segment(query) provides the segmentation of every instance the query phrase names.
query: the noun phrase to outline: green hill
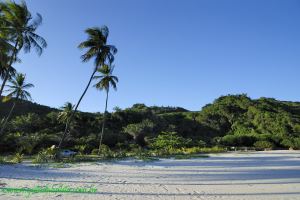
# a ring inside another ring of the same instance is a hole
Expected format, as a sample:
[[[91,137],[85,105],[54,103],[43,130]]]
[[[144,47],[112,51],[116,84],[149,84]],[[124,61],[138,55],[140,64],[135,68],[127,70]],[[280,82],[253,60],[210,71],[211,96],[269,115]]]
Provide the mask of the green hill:
[[[39,115],[45,115],[53,111],[57,111],[57,109],[51,108],[47,106],[42,105],[28,101],[26,101],[18,100],[16,103],[16,108],[13,113],[13,116],[23,115],[24,114],[31,113],[35,113]],[[0,101],[0,118],[4,117],[10,110],[15,100],[14,99],[5,103],[4,103]]]
[[[196,146],[200,144],[208,146],[242,146],[262,148],[300,148],[300,102],[295,102],[281,101],[270,98],[251,99],[245,95],[227,95],[217,99],[211,104],[204,106],[201,111],[196,112],[192,112],[179,107],[163,107],[155,106],[149,107],[143,104],[136,104],[129,108],[123,110],[118,108],[113,112],[108,114],[107,124],[104,137],[104,143],[112,148],[120,145],[129,149],[131,144],[144,145],[151,147],[153,139],[157,137],[161,132],[177,132],[179,136],[185,138],[189,141],[188,146]],[[25,101],[18,101],[15,113],[5,133],[1,138],[0,143],[0,150],[2,153],[15,151],[27,145],[32,146],[32,152],[35,152],[42,148],[58,143],[64,128],[64,124],[58,121],[57,117],[59,110]],[[65,146],[71,148],[80,145],[85,145],[87,153],[97,147],[97,138],[101,128],[103,117],[101,113],[78,113],[77,117],[72,125],[71,133],[66,140]],[[0,103],[0,118],[3,118],[8,111],[12,103]]]

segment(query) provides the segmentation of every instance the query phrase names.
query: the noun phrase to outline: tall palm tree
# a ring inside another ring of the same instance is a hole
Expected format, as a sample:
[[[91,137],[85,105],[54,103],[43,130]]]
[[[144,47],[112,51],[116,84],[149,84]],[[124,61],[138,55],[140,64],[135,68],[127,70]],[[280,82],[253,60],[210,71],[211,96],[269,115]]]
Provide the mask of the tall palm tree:
[[[30,52],[32,46],[40,56],[44,50],[42,49],[48,47],[45,39],[38,35],[36,33],[37,28],[41,25],[42,21],[41,15],[37,13],[37,16],[34,20],[31,14],[26,5],[25,1],[23,1],[19,4],[9,0],[10,1],[0,2],[1,18],[0,29],[0,38],[6,37],[6,39],[13,43],[14,48],[12,53],[11,58],[8,64],[9,68],[15,60],[17,55],[22,48],[25,53]],[[9,73],[8,70],[5,74],[0,90],[0,97],[4,89],[6,83],[9,78]]]
[[[116,90],[117,89],[118,77],[111,75],[113,74],[114,66],[106,65],[106,64],[97,70],[101,75],[99,76],[95,76],[94,79],[98,79],[99,81],[93,86],[100,90],[105,90],[106,94],[106,99],[104,115],[103,120],[102,127],[99,144],[99,149],[98,154],[100,154],[103,136],[104,132],[106,117],[107,107],[109,90],[110,88],[111,87]]]
[[[109,31],[108,27],[104,26],[100,28],[89,28],[85,30],[88,36],[87,40],[81,43],[77,46],[81,49],[87,49],[86,53],[81,56],[83,62],[88,62],[90,59],[95,58],[94,64],[95,66],[88,83],[85,89],[75,107],[71,115],[66,124],[64,132],[58,147],[58,149],[60,149],[68,131],[69,131],[69,126],[81,102],[87,91],[96,72],[105,62],[112,63],[114,60],[114,56],[117,52],[117,48],[115,46],[107,44],[108,34],[109,36]]]
[[[10,88],[6,91],[9,92],[8,96],[10,97],[14,97],[15,99],[12,107],[8,115],[2,125],[0,130],[0,134],[1,136],[6,127],[7,123],[9,120],[15,107],[16,103],[16,101],[20,99],[23,100],[31,100],[31,96],[27,89],[34,87],[34,85],[29,83],[26,83],[25,81],[26,77],[24,74],[18,73],[14,76],[12,80],[10,80],[11,85],[7,85],[8,88]]]

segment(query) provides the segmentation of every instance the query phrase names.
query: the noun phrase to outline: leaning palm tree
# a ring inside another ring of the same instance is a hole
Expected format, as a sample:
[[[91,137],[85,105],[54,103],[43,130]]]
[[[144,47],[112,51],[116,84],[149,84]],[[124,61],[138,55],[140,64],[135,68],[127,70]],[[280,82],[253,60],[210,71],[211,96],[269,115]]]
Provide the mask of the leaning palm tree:
[[[26,83],[25,81],[26,77],[24,74],[18,73],[14,76],[12,80],[10,80],[11,85],[7,85],[8,88],[10,88],[6,91],[9,92],[8,97],[14,97],[15,99],[12,107],[8,115],[1,126],[0,133],[1,136],[6,127],[7,123],[9,120],[16,105],[16,101],[20,100],[18,99],[25,100],[31,100],[31,96],[27,89],[34,87],[34,85],[29,83]]]
[[[45,49],[47,46],[45,39],[35,33],[37,29],[42,23],[42,18],[40,14],[37,14],[37,16],[34,20],[31,14],[26,5],[25,1],[23,1],[19,4],[9,0],[4,2],[0,2],[1,17],[0,30],[0,38],[5,39],[11,42],[14,48],[9,62],[7,68],[9,68],[16,59],[17,55],[22,48],[25,53],[30,52],[32,46],[40,56],[41,55],[44,47]],[[4,89],[6,83],[9,78],[9,70],[5,74],[0,90],[0,97]]]
[[[112,75],[114,68],[114,66],[106,65],[106,64],[97,70],[101,75],[99,76],[95,76],[94,79],[100,80],[93,86],[100,90],[105,90],[106,94],[106,98],[105,109],[103,119],[102,128],[100,137],[98,154],[100,154],[103,136],[104,132],[106,116],[107,109],[108,97],[110,87],[111,87],[116,90],[117,89],[118,77]]]
[[[81,56],[83,62],[88,62],[90,59],[95,58],[94,64],[95,66],[87,85],[85,89],[75,107],[71,115],[66,124],[64,132],[58,147],[58,149],[60,149],[68,131],[69,131],[69,126],[81,102],[87,91],[96,72],[105,62],[112,63],[114,60],[114,56],[117,52],[117,48],[115,46],[107,44],[107,41],[109,33],[109,29],[105,26],[104,26],[100,28],[89,28],[84,31],[88,34],[88,38],[85,42],[80,43],[78,47],[81,49],[87,49],[87,52]]]

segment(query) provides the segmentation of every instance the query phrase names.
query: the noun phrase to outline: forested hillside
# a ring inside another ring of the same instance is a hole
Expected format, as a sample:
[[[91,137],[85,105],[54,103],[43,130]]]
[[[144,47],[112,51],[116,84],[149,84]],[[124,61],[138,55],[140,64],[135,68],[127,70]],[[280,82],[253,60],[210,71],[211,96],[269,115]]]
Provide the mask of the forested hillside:
[[[143,104],[136,104],[124,110],[117,108],[111,113],[107,113],[107,119],[104,137],[104,143],[111,148],[131,148],[138,145],[144,148],[154,148],[157,140],[169,134],[181,138],[182,146],[189,147],[202,146],[242,146],[262,148],[300,148],[300,103],[281,101],[269,98],[251,99],[245,95],[229,95],[218,98],[211,104],[204,106],[200,112],[192,112],[179,107],[148,107]],[[19,151],[30,154],[35,153],[44,148],[58,144],[64,129],[64,120],[60,117],[63,111],[20,100],[16,106],[15,112],[5,132],[0,139],[0,153],[9,153]],[[74,121],[71,125],[71,131],[65,142],[65,148],[77,149],[82,148],[87,154],[97,148],[99,135],[104,115],[100,113],[78,113]],[[12,103],[0,103],[0,119],[5,117]]]

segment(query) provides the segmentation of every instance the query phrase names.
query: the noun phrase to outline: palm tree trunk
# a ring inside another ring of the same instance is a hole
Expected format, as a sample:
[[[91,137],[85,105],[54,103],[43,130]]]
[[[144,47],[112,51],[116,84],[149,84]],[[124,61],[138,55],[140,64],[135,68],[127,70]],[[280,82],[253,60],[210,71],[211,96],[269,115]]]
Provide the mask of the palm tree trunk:
[[[106,99],[105,110],[104,114],[103,119],[102,129],[100,137],[99,146],[98,154],[100,155],[101,150],[102,142],[104,131],[106,119],[107,106],[108,100],[108,95],[109,91],[107,89],[106,92]]]
[[[85,89],[79,100],[76,105],[74,111],[73,109],[72,113],[67,121],[67,123],[66,123],[64,132],[58,147],[58,151],[60,149],[69,130],[70,123],[71,123],[75,114],[76,113],[79,106],[89,87],[95,74],[97,70],[97,68],[95,68],[94,72],[93,72]]]
[[[2,135],[10,118],[15,107],[16,103],[16,102],[18,99],[18,98],[17,96],[10,111],[2,126],[0,131],[0,135]]]
[[[7,69],[5,72],[5,76],[3,80],[3,82],[0,89],[0,101],[2,98],[2,94],[7,81],[9,77],[9,72]]]
[[[0,89],[0,99],[1,101],[1,97],[6,83],[9,78],[9,70],[6,70],[4,79]],[[18,41],[17,41],[14,47],[14,50],[10,61],[7,67],[7,68],[11,67],[12,64],[15,59],[16,55],[18,51],[17,47],[18,45]]]

